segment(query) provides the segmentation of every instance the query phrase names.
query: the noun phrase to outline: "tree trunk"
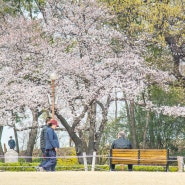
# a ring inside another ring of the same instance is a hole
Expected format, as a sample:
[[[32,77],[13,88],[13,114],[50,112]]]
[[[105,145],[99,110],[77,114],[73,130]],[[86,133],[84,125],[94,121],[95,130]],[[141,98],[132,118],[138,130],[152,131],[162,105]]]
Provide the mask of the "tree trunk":
[[[182,46],[178,46],[177,42],[175,38],[176,37],[165,37],[165,39],[167,43],[168,44],[170,49],[172,53],[174,63],[173,70],[175,77],[179,80],[183,77],[181,73],[180,72],[180,67],[179,69],[180,63],[180,58],[181,60],[184,56],[184,52],[182,48],[183,48]]]
[[[152,114],[151,120],[151,124],[149,124],[149,137],[150,135],[149,142],[149,146],[148,147],[152,149],[153,148],[155,148],[155,128],[154,123],[158,122],[157,121],[155,118],[156,115],[154,114]]]
[[[32,155],[36,139],[37,135],[37,130],[38,129],[34,128],[30,130],[28,143],[27,144],[27,150],[25,152],[26,160],[25,158],[26,162],[32,162]],[[33,123],[33,127],[37,125],[38,115],[36,111],[35,113],[32,109]]]
[[[98,130],[96,132],[96,109],[97,103],[92,103],[90,109],[88,113],[88,118],[87,122],[89,122],[89,126],[87,131],[89,132],[88,142],[88,146],[87,144],[84,132],[84,130],[79,130],[78,132],[79,136],[74,130],[75,128],[74,126],[75,124],[71,127],[65,119],[56,111],[55,113],[57,117],[61,122],[63,126],[64,126],[73,142],[74,142],[77,156],[79,156],[78,161],[80,162],[78,163],[83,163],[83,157],[82,159],[83,153],[84,152],[88,153],[86,154],[88,155],[92,155],[94,151],[98,151],[100,142],[105,125],[107,122],[108,107],[110,103],[108,98],[108,102],[106,106],[104,107],[100,102],[98,103],[100,106],[102,110],[102,120]],[[88,158],[88,163],[91,163],[92,159],[93,158]]]
[[[83,138],[78,137],[78,136],[74,130],[74,128],[70,127],[70,126],[67,121],[66,121],[64,117],[62,117],[56,110],[55,114],[60,121],[67,131],[70,137],[74,143],[75,145],[76,155],[79,157],[78,160],[81,165],[83,162],[83,157],[82,159],[83,153],[84,152],[85,152],[87,148],[87,147],[84,141],[83,142]]]
[[[127,117],[130,131],[132,140],[132,146],[133,148],[137,148],[136,133],[135,123],[134,108],[134,101],[130,101],[130,104],[126,103],[128,102],[126,100],[125,102],[127,113]]]
[[[147,136],[146,138],[148,129],[149,121],[149,114],[150,116],[149,111],[147,111],[146,114],[146,122],[144,130],[143,139],[143,150],[146,146],[146,140]]]
[[[14,132],[16,145],[16,150],[18,154],[19,152],[19,145],[18,136],[15,126],[14,128]]]
[[[133,148],[137,148],[138,147],[137,144],[136,133],[135,118],[134,105],[134,101],[130,101],[130,117],[131,131]]]
[[[110,104],[110,96],[107,100],[107,102],[106,106],[104,106],[101,104],[99,104],[101,108],[102,112],[102,119],[101,123],[99,127],[99,130],[96,132],[95,137],[95,141],[94,148],[97,152],[98,150],[99,155],[101,155],[101,153],[99,153],[100,144],[102,137],[103,132],[106,124],[108,120],[107,115],[108,115],[108,111]],[[96,159],[100,162],[103,160],[100,158]]]
[[[115,119],[117,123],[118,111],[118,107],[117,96],[117,92],[115,90],[115,100],[116,98],[115,103]]]
[[[96,105],[94,102],[91,106],[91,108],[88,115],[89,123],[90,124],[89,129],[89,135],[88,142],[87,155],[93,156],[92,155],[93,153],[95,149],[94,150],[95,140],[95,134],[96,130],[95,126],[96,118]],[[91,164],[92,162],[92,158],[90,158],[92,157],[88,158],[88,163]]]
[[[0,156],[3,156],[4,155],[3,148],[1,142],[0,143]],[[0,142],[2,138],[3,126],[0,126]],[[2,161],[4,160],[0,158],[0,161]]]

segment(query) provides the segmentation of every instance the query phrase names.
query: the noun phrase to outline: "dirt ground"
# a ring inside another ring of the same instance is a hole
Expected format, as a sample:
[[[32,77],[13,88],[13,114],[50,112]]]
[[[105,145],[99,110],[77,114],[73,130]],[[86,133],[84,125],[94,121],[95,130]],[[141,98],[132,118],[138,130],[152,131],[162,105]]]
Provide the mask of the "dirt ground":
[[[0,185],[185,185],[185,173],[183,172],[127,172],[89,172],[81,172],[68,171],[66,172],[0,172]]]

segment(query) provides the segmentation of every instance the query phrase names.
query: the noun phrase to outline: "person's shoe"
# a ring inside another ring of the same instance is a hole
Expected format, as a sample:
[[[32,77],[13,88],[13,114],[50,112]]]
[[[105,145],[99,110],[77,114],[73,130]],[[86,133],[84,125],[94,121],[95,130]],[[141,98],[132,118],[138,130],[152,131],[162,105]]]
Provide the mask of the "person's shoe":
[[[42,172],[46,171],[43,167],[39,167],[39,170],[38,171]]]
[[[115,170],[114,169],[110,169],[110,172],[114,172]]]
[[[39,168],[39,166],[36,166],[35,169],[36,171],[40,171]]]

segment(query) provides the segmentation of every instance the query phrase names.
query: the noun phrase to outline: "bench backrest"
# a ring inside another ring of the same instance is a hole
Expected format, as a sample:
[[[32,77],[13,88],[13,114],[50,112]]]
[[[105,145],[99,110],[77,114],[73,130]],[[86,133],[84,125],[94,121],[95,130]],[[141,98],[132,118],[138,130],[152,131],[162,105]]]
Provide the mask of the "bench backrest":
[[[111,161],[112,164],[138,164],[138,149],[112,149],[110,153]]]
[[[167,149],[111,149],[110,154],[110,163],[113,164],[145,164],[166,165],[168,164],[169,152]]]
[[[142,149],[138,152],[140,152],[139,160],[139,164],[150,164],[163,165],[167,165],[169,156],[168,151],[169,150],[163,149]]]

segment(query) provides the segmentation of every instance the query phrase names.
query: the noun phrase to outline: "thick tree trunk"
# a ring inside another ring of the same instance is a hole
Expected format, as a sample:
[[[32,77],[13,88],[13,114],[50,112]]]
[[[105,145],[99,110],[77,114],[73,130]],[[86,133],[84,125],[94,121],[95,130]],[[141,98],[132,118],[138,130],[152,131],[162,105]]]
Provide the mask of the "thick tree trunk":
[[[66,121],[64,117],[62,117],[56,110],[55,114],[60,121],[67,131],[70,137],[74,143],[75,145],[76,155],[79,157],[78,160],[81,165],[83,162],[83,157],[82,159],[83,153],[84,152],[87,150],[87,146],[86,145],[84,140],[83,142],[83,138],[78,137],[78,136],[74,130],[74,128],[69,125],[67,121]]]
[[[83,152],[86,152],[86,154],[91,156],[92,155],[94,151],[98,151],[100,142],[105,125],[107,122],[107,118],[109,103],[110,105],[109,98],[106,106],[104,107],[100,102],[98,103],[102,110],[102,120],[100,124],[99,129],[96,128],[96,109],[97,103],[93,103],[90,108],[88,112],[88,118],[87,122],[89,123],[89,127],[88,128],[85,132],[88,131],[89,133],[88,141],[85,140],[88,138],[85,138],[84,130],[79,130],[78,132],[78,136],[77,133],[74,131],[75,129],[74,125],[77,126],[77,125],[73,124],[73,126],[70,126],[66,120],[56,111],[55,113],[57,117],[61,122],[63,126],[64,126],[73,142],[74,142],[77,156],[79,156],[78,161],[80,162],[78,163],[83,163],[83,159],[82,158]],[[93,158],[88,158],[88,163],[91,163],[92,159]],[[88,142],[88,146],[87,144]]]
[[[14,126],[14,132],[16,145],[16,150],[18,154],[19,152],[19,148],[18,135],[16,130]]]
[[[26,162],[32,162],[32,155],[36,139],[37,135],[37,129],[34,128],[30,130],[28,143],[27,144],[27,150],[25,152],[26,160],[25,158]],[[33,122],[33,127],[37,125],[38,115],[38,113],[32,110]]]
[[[95,149],[94,150],[95,140],[95,136],[96,130],[95,126],[96,118],[96,105],[94,102],[91,106],[91,108],[88,115],[89,125],[89,135],[88,142],[87,155],[93,156],[92,155],[93,153]],[[89,164],[92,163],[92,158],[90,158],[92,157],[88,158],[88,162]]]

